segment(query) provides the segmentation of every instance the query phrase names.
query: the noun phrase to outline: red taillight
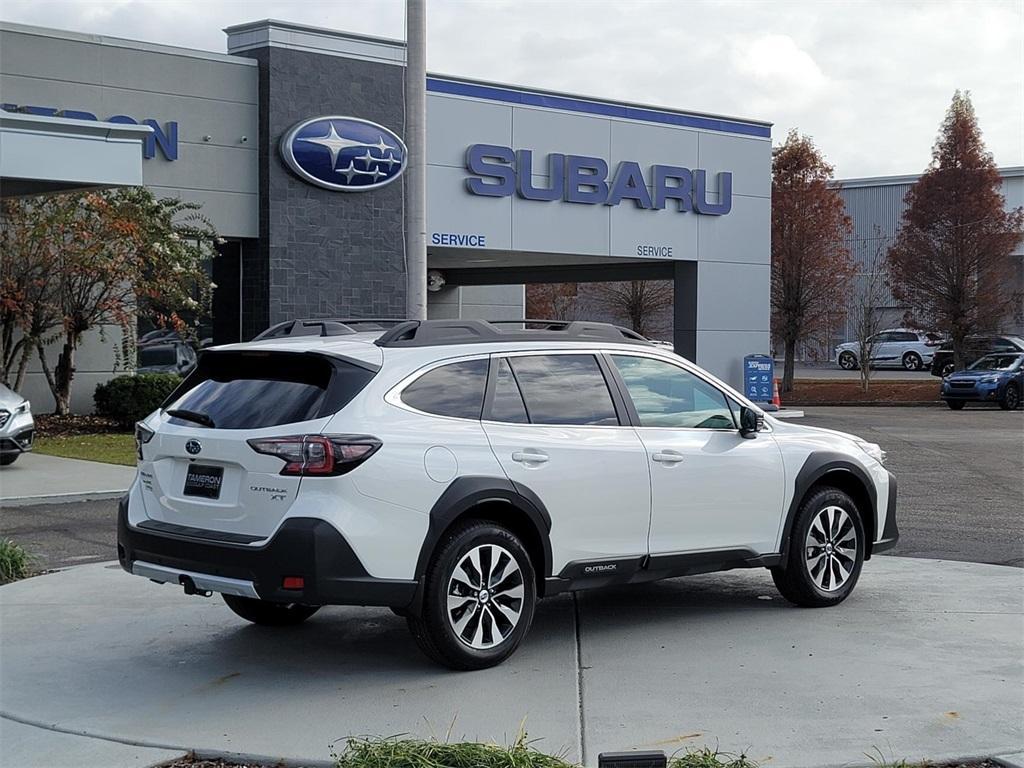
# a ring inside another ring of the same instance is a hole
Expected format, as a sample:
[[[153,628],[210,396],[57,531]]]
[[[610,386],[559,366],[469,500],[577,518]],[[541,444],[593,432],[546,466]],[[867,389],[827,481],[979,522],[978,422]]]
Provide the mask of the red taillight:
[[[248,443],[256,452],[276,456],[286,462],[280,474],[304,476],[336,476],[350,471],[367,459],[381,446],[381,442],[373,437],[361,435],[299,435],[293,436],[249,439]]]
[[[304,589],[304,577],[287,576],[283,578],[282,584],[282,588],[286,590],[300,590]]]

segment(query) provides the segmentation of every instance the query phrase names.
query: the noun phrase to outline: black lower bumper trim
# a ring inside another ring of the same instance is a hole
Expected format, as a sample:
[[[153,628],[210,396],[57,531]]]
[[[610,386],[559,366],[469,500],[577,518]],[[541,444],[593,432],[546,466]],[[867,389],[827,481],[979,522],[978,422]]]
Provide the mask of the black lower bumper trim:
[[[881,552],[891,549],[897,545],[900,536],[896,518],[897,484],[896,477],[890,471],[889,476],[886,518],[880,540],[871,545],[872,554]]]
[[[409,608],[416,591],[417,581],[380,579],[369,575],[344,537],[326,521],[312,518],[293,518],[286,521],[266,546],[256,547],[185,537],[179,534],[130,527],[127,520],[127,496],[119,502],[118,523],[118,557],[123,568],[130,573],[136,560],[172,568],[253,582],[256,592],[264,600],[322,605],[327,604],[389,606],[399,608]],[[304,590],[284,590],[281,583],[286,576],[304,577]]]

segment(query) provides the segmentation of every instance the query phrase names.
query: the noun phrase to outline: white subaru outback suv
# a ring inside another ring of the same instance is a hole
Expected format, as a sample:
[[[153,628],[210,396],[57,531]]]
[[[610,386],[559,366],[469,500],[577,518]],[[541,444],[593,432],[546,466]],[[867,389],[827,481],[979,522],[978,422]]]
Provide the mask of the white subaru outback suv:
[[[895,479],[883,466],[884,451],[851,435],[784,422],[766,416],[741,394],[692,363],[621,328],[587,322],[499,325],[479,320],[401,322],[390,328],[359,332],[339,321],[295,321],[272,329],[254,342],[211,348],[164,406],[137,425],[138,475],[119,509],[118,555],[125,571],[205,596],[218,591],[232,611],[253,623],[277,625],[299,624],[325,605],[385,605],[406,618],[418,646],[436,662],[458,669],[484,668],[504,661],[530,628],[536,599],[565,591],[641,582],[735,568],[767,567],[784,597],[801,606],[834,606],[851,594],[865,559],[896,544]]]

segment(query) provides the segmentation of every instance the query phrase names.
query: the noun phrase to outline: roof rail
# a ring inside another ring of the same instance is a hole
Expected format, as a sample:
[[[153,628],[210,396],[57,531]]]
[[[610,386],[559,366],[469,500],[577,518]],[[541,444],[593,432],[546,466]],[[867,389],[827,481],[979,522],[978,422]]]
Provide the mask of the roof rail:
[[[649,344],[648,340],[634,331],[607,323],[584,321],[518,319],[491,321],[463,319],[459,320],[412,320],[399,323],[380,336],[375,343],[382,347],[411,347],[515,341],[571,341],[588,342],[603,341],[607,342]],[[500,325],[517,325],[523,327],[505,330]],[[531,325],[539,325],[543,328],[526,328]]]
[[[255,337],[252,341],[280,338],[306,336],[316,336],[325,337],[349,335],[363,331],[383,330],[387,327],[406,321],[396,318],[320,318],[316,319],[298,319],[281,322],[270,327]]]

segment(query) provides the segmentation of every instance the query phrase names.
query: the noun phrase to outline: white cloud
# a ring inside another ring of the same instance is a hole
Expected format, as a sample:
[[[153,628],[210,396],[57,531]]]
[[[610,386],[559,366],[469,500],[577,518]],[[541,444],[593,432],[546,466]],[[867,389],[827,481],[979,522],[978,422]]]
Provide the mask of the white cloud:
[[[428,64],[432,71],[702,111],[772,120],[777,141],[793,126],[814,137],[841,177],[920,172],[926,165],[938,127],[955,88],[971,90],[987,145],[1001,165],[1024,165],[1024,5],[1018,0],[953,0],[925,2],[788,0],[757,2],[742,0],[428,0]],[[394,38],[403,37],[403,3],[399,0],[55,0],[3,0],[3,19],[223,52],[224,26],[269,17]]]

